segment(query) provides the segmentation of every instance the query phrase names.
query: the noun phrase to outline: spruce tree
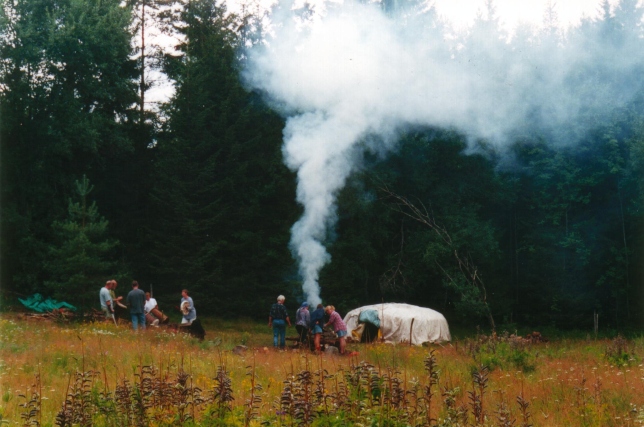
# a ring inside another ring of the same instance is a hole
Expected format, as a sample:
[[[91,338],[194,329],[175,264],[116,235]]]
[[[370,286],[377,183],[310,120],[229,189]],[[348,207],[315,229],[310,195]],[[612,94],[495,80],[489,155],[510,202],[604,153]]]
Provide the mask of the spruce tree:
[[[111,257],[112,252],[118,246],[118,241],[108,238],[108,221],[100,216],[95,201],[88,205],[88,196],[93,187],[84,175],[82,181],[76,181],[77,202],[69,198],[67,219],[60,221],[56,221],[51,225],[57,242],[49,246],[49,255],[45,267],[50,275],[51,279],[45,282],[45,287],[55,299],[65,300],[81,307],[90,307],[96,298],[100,284],[105,281],[107,276],[115,273],[116,262]]]

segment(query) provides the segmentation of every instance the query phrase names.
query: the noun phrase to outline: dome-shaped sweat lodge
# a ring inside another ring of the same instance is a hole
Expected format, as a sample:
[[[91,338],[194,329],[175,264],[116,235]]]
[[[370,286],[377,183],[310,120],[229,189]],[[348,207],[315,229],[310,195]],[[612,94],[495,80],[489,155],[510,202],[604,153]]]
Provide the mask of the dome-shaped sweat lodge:
[[[378,338],[378,333],[385,342],[397,343],[402,342],[410,342],[414,345],[421,345],[426,342],[438,342],[451,340],[448,324],[444,316],[440,313],[432,309],[401,303],[381,303],[383,304],[370,305],[357,308],[348,312],[344,319],[347,329],[348,335],[357,340],[364,342],[370,342]]]

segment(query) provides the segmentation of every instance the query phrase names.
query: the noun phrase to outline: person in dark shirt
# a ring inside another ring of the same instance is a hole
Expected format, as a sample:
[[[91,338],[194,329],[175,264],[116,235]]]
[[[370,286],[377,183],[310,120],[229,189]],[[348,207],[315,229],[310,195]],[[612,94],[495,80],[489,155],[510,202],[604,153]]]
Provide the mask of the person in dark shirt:
[[[132,281],[132,290],[128,294],[126,298],[126,303],[130,310],[133,328],[136,332],[139,329],[146,329],[144,309],[145,303],[146,301],[144,292],[140,289],[137,281]]]
[[[313,311],[310,316],[310,323],[311,331],[314,336],[315,351],[319,353],[321,349],[320,343],[321,341],[321,336],[323,332],[324,320],[325,312],[324,308],[322,304],[318,304],[316,310]]]
[[[277,303],[272,305],[269,315],[268,326],[273,329],[274,337],[274,347],[278,347],[278,336],[280,348],[284,348],[285,344],[286,322],[290,328],[291,324],[285,305],[284,307],[285,296],[281,295],[277,299]]]

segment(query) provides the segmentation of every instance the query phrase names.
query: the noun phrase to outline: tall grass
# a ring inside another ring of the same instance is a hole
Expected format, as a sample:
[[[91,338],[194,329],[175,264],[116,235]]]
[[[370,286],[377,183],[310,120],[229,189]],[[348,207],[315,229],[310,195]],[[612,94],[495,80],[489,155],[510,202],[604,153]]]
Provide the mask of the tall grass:
[[[156,329],[137,334],[124,325],[94,324],[60,325],[1,317],[0,322],[0,425],[121,426],[160,425],[249,426],[359,426],[644,426],[644,340],[619,338],[598,341],[581,339],[534,343],[508,335],[463,339],[440,346],[420,347],[380,344],[365,345],[349,344],[349,351],[359,352],[356,357],[316,356],[302,350],[273,351],[271,330],[252,321],[223,322],[212,320],[206,322],[207,340],[200,343],[189,336]],[[232,349],[242,343],[249,349],[241,354],[232,353]]]

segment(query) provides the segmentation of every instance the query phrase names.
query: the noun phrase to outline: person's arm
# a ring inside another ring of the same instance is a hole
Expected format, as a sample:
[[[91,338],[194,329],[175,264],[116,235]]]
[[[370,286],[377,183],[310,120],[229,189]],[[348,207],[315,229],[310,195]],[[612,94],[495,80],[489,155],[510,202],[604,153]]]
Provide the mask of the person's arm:
[[[286,319],[287,322],[289,327],[290,327],[292,326],[290,320],[289,316],[287,314]]]
[[[269,315],[268,322],[268,326],[269,328],[272,327],[272,316]]]
[[[335,312],[330,315],[329,320],[324,326],[325,328],[331,325],[334,325],[335,320],[334,315]]]
[[[113,313],[114,313],[114,308],[113,308],[111,303],[112,301],[108,299],[107,301],[106,299],[106,303],[108,310],[109,311]]]

